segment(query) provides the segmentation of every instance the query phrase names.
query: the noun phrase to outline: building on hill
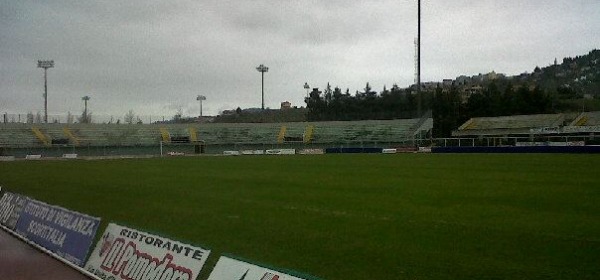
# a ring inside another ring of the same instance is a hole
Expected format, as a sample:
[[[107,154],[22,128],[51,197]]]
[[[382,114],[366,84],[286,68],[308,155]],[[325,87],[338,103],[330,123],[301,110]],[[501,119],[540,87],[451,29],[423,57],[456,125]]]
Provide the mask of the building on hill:
[[[482,94],[483,92],[483,87],[479,85],[472,85],[474,86],[464,87],[463,88],[460,94],[461,94],[461,101],[463,104],[468,102],[469,99],[472,95],[477,94]]]
[[[291,109],[291,103],[288,101],[283,101],[285,102],[281,102],[281,106],[280,109],[282,110]]]

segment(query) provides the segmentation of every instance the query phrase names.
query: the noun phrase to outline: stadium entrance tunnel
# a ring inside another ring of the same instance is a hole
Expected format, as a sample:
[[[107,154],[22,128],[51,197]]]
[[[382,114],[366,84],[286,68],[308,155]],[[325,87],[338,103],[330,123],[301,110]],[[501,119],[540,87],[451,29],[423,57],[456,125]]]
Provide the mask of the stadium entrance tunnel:
[[[194,144],[194,153],[197,154],[204,154],[206,151],[206,145],[204,143]]]

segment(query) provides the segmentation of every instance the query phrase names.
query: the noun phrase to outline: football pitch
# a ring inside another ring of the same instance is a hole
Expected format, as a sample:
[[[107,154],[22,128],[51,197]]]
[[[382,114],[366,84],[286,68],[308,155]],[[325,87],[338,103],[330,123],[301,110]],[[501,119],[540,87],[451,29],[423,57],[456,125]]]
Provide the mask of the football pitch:
[[[195,157],[85,161],[24,161],[0,163],[0,183],[6,190],[103,218],[103,228],[109,220],[211,249],[212,253],[200,279],[204,279],[219,256],[224,253],[277,268],[284,268],[330,279],[600,279],[600,156],[568,154],[382,154],[370,155]]]

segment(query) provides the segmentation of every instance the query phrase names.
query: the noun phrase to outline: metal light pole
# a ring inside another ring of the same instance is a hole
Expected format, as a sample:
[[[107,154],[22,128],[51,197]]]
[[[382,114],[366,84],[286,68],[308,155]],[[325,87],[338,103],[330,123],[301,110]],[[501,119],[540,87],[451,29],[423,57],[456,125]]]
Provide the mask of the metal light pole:
[[[262,80],[262,106],[262,110],[264,110],[264,73],[267,72],[268,72],[268,67],[267,67],[262,64],[257,67],[256,70],[260,72],[261,72]]]
[[[421,0],[418,0],[418,26],[417,47],[417,88],[418,110],[418,116],[416,117],[421,117],[422,104],[421,89],[421,34]]]
[[[38,68],[43,68],[44,70],[44,123],[48,123],[47,94],[47,69],[49,68],[53,68],[54,66],[54,61],[52,60],[38,60]]]
[[[90,97],[89,96],[86,96],[82,97],[82,99],[84,102],[84,117],[83,121],[86,123],[89,123],[88,115],[87,110],[87,104],[90,99]]]
[[[310,87],[307,82],[305,82],[304,87],[304,88],[306,91],[306,96],[308,99],[309,95],[309,89]]]
[[[206,98],[206,97],[202,95],[198,95],[196,99],[198,102],[199,100],[200,108],[200,117],[204,116],[203,115],[202,106],[202,101],[207,99]]]

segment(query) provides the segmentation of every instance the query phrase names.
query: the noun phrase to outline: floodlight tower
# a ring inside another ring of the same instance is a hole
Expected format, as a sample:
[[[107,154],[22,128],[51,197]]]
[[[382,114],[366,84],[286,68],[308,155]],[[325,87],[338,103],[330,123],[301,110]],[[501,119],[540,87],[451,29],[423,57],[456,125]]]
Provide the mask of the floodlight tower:
[[[309,91],[310,87],[307,82],[305,82],[304,87],[304,88],[306,91],[306,96],[308,99],[309,95]]]
[[[198,102],[199,100],[200,110],[200,117],[204,116],[203,115],[202,106],[202,101],[206,100],[206,97],[202,95],[198,95],[196,99]]]
[[[420,119],[421,115],[422,100],[421,93],[421,0],[417,0],[418,2],[418,25],[417,46],[417,88],[418,110],[418,116]]]
[[[264,110],[264,73],[267,72],[268,72],[268,67],[267,67],[262,64],[255,69],[260,72],[261,72],[262,82],[261,81],[262,87],[262,110]]]
[[[48,124],[47,96],[47,69],[55,67],[54,66],[54,61],[52,60],[38,60],[38,68],[43,68],[44,70],[44,122]]]
[[[82,99],[84,102],[84,118],[83,120],[87,123],[89,123],[88,114],[88,109],[87,111],[88,105],[87,107],[88,102],[90,99],[90,97],[86,95],[87,96],[82,97]]]

